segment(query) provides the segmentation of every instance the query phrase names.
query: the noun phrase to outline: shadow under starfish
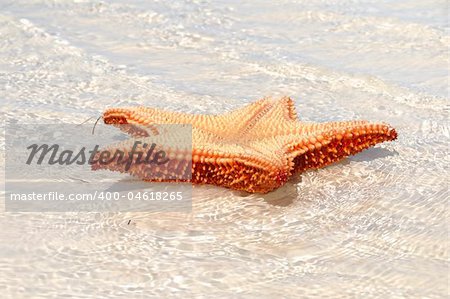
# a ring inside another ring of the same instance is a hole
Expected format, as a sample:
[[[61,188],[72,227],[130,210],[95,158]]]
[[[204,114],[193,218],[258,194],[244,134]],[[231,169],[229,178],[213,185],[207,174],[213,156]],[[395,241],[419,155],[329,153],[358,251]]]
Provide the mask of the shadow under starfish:
[[[163,165],[157,165],[134,163],[127,169],[123,163],[116,161],[106,164],[97,162],[92,165],[93,170],[104,169],[129,173],[148,181],[186,181],[196,184],[212,184],[249,192],[267,193],[285,184],[291,176],[308,170],[320,168],[340,160],[382,142],[394,140],[398,137],[395,129],[386,124],[363,121],[354,121],[319,123],[299,122],[292,99],[286,97],[279,100],[263,99],[237,110],[219,115],[197,115],[166,111],[158,109],[143,107],[112,108],[105,111],[102,118],[105,124],[115,125],[132,136],[143,141],[155,142],[155,136],[161,143],[158,148],[165,151],[170,158],[170,162]],[[158,124],[183,124],[192,126],[192,148],[180,148],[169,142],[163,142],[167,139],[175,140],[181,136],[166,137],[158,131]],[[111,146],[129,154],[134,143],[132,140]],[[168,177],[154,177],[155,172],[164,173]],[[192,175],[188,178],[179,175],[187,172]]]

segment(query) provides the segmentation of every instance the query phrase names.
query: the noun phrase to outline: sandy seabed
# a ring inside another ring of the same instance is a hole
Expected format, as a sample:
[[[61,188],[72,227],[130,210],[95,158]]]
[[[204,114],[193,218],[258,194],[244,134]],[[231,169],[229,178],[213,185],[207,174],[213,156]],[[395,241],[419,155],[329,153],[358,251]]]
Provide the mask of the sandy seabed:
[[[193,113],[220,113],[240,107],[264,96],[290,96],[295,99],[300,119],[310,121],[327,121],[359,118],[390,123],[398,130],[397,142],[382,145],[322,170],[305,173],[269,195],[249,195],[211,186],[194,187],[192,213],[38,213],[0,212],[0,288],[3,298],[147,298],[151,297],[334,298],[446,298],[448,294],[448,163],[449,155],[448,94],[449,44],[448,9],[446,1],[364,1],[360,0],[294,1],[259,1],[255,4],[243,4],[238,1],[190,1],[165,2],[127,1],[0,1],[0,109],[5,123],[80,123],[92,117],[94,122],[105,108],[113,106],[143,105]],[[111,173],[90,173],[80,185],[92,183]]]

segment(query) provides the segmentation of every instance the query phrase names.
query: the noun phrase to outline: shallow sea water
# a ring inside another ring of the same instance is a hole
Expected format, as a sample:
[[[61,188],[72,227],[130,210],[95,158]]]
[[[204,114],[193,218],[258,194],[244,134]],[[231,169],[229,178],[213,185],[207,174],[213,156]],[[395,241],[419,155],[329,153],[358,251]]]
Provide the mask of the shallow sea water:
[[[262,298],[446,298],[448,294],[449,253],[448,232],[448,167],[449,153],[448,94],[449,44],[448,3],[444,1],[377,1],[373,0],[263,1],[248,5],[237,1],[47,1],[0,1],[0,108],[4,121],[16,123],[40,123],[51,122],[80,123],[111,106],[143,105],[196,113],[219,113],[237,108],[261,97],[288,95],[295,99],[300,118],[309,121],[326,121],[358,118],[391,123],[399,133],[398,141],[381,145],[327,168],[306,173],[289,181],[287,185],[267,195],[251,195],[211,186],[193,187],[193,213],[22,213],[0,212],[0,291],[3,298],[147,298],[151,297]]]

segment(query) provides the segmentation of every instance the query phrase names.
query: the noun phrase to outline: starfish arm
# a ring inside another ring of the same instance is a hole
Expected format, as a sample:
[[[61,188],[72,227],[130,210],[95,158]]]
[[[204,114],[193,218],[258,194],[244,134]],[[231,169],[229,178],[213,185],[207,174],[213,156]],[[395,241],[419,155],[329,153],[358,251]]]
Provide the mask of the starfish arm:
[[[252,117],[259,115],[259,117],[266,116],[270,116],[275,114],[284,120],[297,120],[297,114],[294,103],[292,99],[288,97],[283,97],[280,99],[276,100],[268,98],[264,98],[254,102],[244,107],[221,115],[222,117],[227,118],[231,117],[235,119],[241,119],[249,115]]]
[[[249,141],[241,144],[238,139],[234,141],[218,139],[215,135],[193,128],[192,178],[192,182],[196,184],[212,184],[250,192],[266,193],[281,186],[288,180],[293,163],[282,150],[281,145],[277,139],[273,138],[269,141],[265,140]]]
[[[232,137],[237,135],[246,136],[250,139],[262,138],[261,134],[265,136],[273,136],[278,134],[282,129],[287,127],[295,121],[297,116],[293,102],[289,97],[285,97],[277,100],[262,99],[244,107],[225,114],[217,115],[196,115],[176,112],[166,111],[158,109],[143,107],[135,107],[113,108],[107,109],[103,114],[103,119],[106,124],[119,125],[127,124],[130,126],[120,126],[120,129],[129,133],[137,130],[133,125],[139,125],[148,127],[154,131],[151,126],[159,124],[189,124],[202,130],[210,132],[225,138]],[[230,127],[230,123],[235,125]]]
[[[249,192],[266,193],[283,185],[289,179],[289,174],[284,163],[275,163],[266,156],[254,151],[237,146],[224,146],[220,144],[208,144],[194,149],[193,157],[192,176],[192,183],[197,184],[211,184]],[[215,150],[218,145],[221,150]]]
[[[265,100],[267,105],[253,122],[249,122],[240,132],[241,138],[249,140],[255,140],[282,135],[297,123],[297,115],[293,101],[289,97],[284,97],[279,100]]]
[[[224,135],[226,133],[231,136],[237,132],[244,130],[254,122],[260,119],[261,115],[272,106],[272,102],[267,100],[260,100],[244,107],[225,114],[217,115],[199,115],[168,111],[159,109],[144,107],[134,107],[112,108],[106,110],[103,114],[102,118],[106,124],[119,125],[125,124],[134,125],[149,126],[157,124],[190,124],[196,128],[216,134]],[[237,124],[230,128],[229,123]]]
[[[196,115],[177,112],[167,111],[160,109],[151,108],[138,106],[139,107],[130,107],[112,108],[108,109],[103,113],[102,117],[105,123],[106,124],[117,125],[121,125],[125,124],[147,126],[162,124],[190,124],[200,128],[204,127],[206,128],[216,124],[216,116],[212,115]]]
[[[131,138],[125,141],[107,146],[99,151],[94,158],[91,167],[94,170],[104,169],[121,172],[125,172],[143,179],[152,179],[155,181],[189,181],[191,177],[192,156],[192,152],[190,136],[186,136],[185,131],[180,132],[175,128],[164,128],[158,127],[159,134],[151,137],[147,137]],[[106,157],[102,156],[104,152],[109,153]]]
[[[249,192],[266,193],[284,184],[287,180],[289,175],[285,157],[281,157],[269,152],[253,149],[251,145],[247,146],[242,146],[238,144],[224,144],[209,133],[193,128],[194,139],[191,153],[187,148],[180,149],[175,146],[176,142],[170,144],[162,133],[156,137],[135,139],[135,138],[116,144],[104,149],[112,153],[119,151],[124,153],[126,160],[120,162],[118,158],[103,164],[99,159],[99,153],[95,158],[96,162],[92,166],[93,171],[103,169],[128,173],[144,180],[158,182],[165,181],[190,182],[194,184],[211,184]],[[141,143],[135,148],[135,152],[145,152],[148,147],[144,148],[142,144],[158,144],[154,151],[164,151],[169,158],[167,163],[160,165],[152,163],[139,163],[136,153],[129,159],[133,146],[137,140]],[[130,165],[126,168],[128,160]],[[254,145],[257,149],[260,145]]]
[[[377,144],[387,141],[395,140],[397,136],[396,130],[386,124],[378,123],[370,123],[366,121],[350,121],[348,122],[337,122],[318,124],[314,124],[309,127],[299,125],[295,131],[289,136],[284,137],[285,149],[288,155],[294,160],[293,173],[297,173],[305,171],[309,169],[317,169],[338,161],[348,156],[353,155]]]

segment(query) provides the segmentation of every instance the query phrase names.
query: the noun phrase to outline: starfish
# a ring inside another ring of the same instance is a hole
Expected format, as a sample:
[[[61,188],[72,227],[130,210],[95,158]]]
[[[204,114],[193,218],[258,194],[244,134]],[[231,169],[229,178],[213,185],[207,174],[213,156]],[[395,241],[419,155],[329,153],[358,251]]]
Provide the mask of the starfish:
[[[128,170],[119,163],[100,164],[95,162],[91,168],[126,172],[149,181],[167,181],[167,178],[153,177],[149,174],[156,170],[170,175],[187,171],[192,175],[187,178],[175,177],[174,181],[188,181],[194,184],[211,184],[254,193],[267,193],[283,185],[293,175],[311,169],[321,168],[382,142],[394,140],[398,137],[395,129],[386,124],[363,121],[350,121],[319,123],[305,122],[298,120],[293,101],[288,96],[278,100],[262,99],[240,109],[219,115],[197,115],[174,112],[144,107],[112,108],[105,111],[102,116],[104,123],[117,126],[134,137],[151,138],[153,143],[156,138],[162,138],[158,131],[157,124],[183,124],[192,126],[192,149],[180,149],[170,142],[161,147],[172,157],[170,162],[164,165],[152,166],[145,164],[132,165]],[[133,143],[129,141],[112,147],[129,152]],[[179,136],[172,139],[178,140]]]

